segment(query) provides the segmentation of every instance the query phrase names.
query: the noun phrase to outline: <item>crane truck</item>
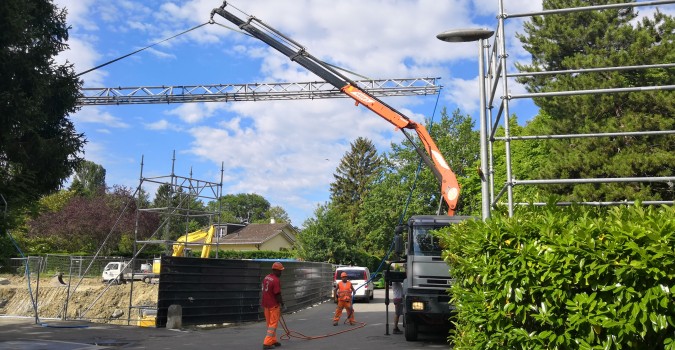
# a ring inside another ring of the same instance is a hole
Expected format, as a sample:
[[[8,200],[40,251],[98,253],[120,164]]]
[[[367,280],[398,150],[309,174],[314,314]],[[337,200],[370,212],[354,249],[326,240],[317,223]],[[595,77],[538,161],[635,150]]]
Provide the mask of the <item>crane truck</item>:
[[[431,230],[462,221],[467,217],[454,216],[459,198],[460,190],[456,177],[424,125],[414,121],[382,101],[334,68],[313,56],[300,44],[251,15],[245,20],[227,10],[227,1],[221,6],[212,10],[210,22],[214,23],[213,17],[217,14],[251,36],[260,40],[318,76],[355,100],[356,105],[362,105],[392,124],[410,140],[419,156],[432,171],[439,182],[441,194],[448,207],[447,215],[427,216],[412,216],[407,222],[405,268],[406,266],[404,320],[406,327],[405,336],[408,341],[415,341],[421,325],[442,323],[449,325],[452,309],[447,291],[451,282],[448,266],[441,257],[440,248],[430,233]],[[407,130],[414,130],[421,141],[424,151],[413,141]]]

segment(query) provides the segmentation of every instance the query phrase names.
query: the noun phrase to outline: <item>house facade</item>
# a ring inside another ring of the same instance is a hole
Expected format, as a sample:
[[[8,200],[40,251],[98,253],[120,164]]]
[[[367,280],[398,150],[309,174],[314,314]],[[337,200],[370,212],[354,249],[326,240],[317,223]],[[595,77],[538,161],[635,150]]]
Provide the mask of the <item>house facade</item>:
[[[257,224],[256,223],[246,225],[242,227],[233,227],[229,226],[225,228],[221,227],[213,241],[212,249],[229,250],[246,251],[255,250],[278,251],[285,251],[293,249],[296,241],[297,230],[291,224],[285,223],[273,223]]]

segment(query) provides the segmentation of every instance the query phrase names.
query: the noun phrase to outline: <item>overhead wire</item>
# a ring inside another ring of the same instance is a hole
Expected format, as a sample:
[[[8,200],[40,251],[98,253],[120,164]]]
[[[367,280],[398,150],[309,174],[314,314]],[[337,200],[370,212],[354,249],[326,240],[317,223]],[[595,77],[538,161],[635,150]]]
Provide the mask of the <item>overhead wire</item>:
[[[125,58],[145,50],[182,35],[190,32],[208,24],[216,24],[225,28],[251,37],[250,34],[222,24],[210,18],[210,20],[172,36],[117,58],[77,74],[75,76],[80,76],[101,68]],[[415,188],[419,174],[421,170],[423,161],[420,159],[411,190],[406,201],[406,204],[402,213],[399,219],[399,225],[402,223],[405,216]],[[365,285],[372,280],[382,268],[382,266],[393,250],[394,244],[392,240],[389,250],[381,262],[374,274],[372,274],[370,279]],[[370,79],[370,78],[338,66],[323,61],[321,62],[331,67],[365,79]],[[307,338],[307,336],[301,334],[287,329],[285,322],[282,316],[282,324],[289,337],[293,334]],[[261,21],[243,11],[230,3],[228,5],[248,17],[252,20]],[[431,131],[440,93],[439,91],[433,113],[431,123],[429,130]],[[286,39],[277,35],[273,31],[265,30],[271,35],[284,42],[288,42]],[[409,135],[404,132],[404,135],[412,142],[413,142]],[[365,324],[360,325],[362,326],[351,329],[350,330],[356,329],[365,326]],[[79,285],[79,281],[75,288],[76,290]],[[334,333],[337,334],[342,333],[345,331]],[[295,43],[288,43],[297,46]],[[302,51],[305,48],[299,47]],[[363,285],[359,287],[360,289]]]
[[[89,69],[83,72],[77,73],[75,76],[77,77],[106,66],[110,64],[130,56],[162,43],[175,38],[181,35],[185,34],[201,27],[209,23],[210,22],[205,22],[194,27],[167,38],[137,50],[102,64],[95,67]]]

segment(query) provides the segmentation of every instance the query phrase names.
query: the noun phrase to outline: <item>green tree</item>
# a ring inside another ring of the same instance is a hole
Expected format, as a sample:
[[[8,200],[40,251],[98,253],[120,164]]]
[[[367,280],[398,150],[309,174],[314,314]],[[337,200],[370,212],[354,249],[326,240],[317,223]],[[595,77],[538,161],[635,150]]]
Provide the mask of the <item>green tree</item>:
[[[150,198],[148,193],[145,189],[141,187],[138,194],[136,195],[139,203],[138,206],[140,208],[149,208],[151,204]]]
[[[40,208],[39,210],[43,212],[55,212],[60,210],[67,205],[67,204],[76,194],[75,192],[67,190],[61,190],[56,192],[42,197],[38,202]]]
[[[159,216],[163,225],[161,232],[162,239],[171,240],[187,233],[195,231],[209,224],[210,222],[209,218],[204,216],[205,208],[202,202],[193,194],[186,193],[182,187],[174,186],[170,184],[162,184],[157,189],[153,203],[153,208],[165,208]]]
[[[352,264],[359,265],[364,262],[359,252],[358,243],[351,232],[351,225],[349,225],[346,215],[327,203],[326,205],[318,206],[314,213],[314,217],[306,220],[302,232],[297,236],[298,240],[298,256],[307,261],[311,261],[328,262],[336,264]]]
[[[241,194],[232,195],[228,194],[220,197],[220,206],[223,212],[230,213],[226,216],[235,220],[226,220],[226,222],[242,223],[269,222],[270,218],[269,213],[271,206],[269,202],[263,197],[257,194],[251,194],[239,193]],[[208,208],[214,209],[218,209],[218,201],[213,201],[209,203]]]
[[[551,140],[532,140],[511,142],[511,150],[512,176],[517,179],[524,180],[534,179],[539,173],[541,168],[551,162]],[[524,126],[519,125],[515,115],[509,119],[510,123],[509,127],[511,135],[543,135],[550,134],[545,123],[547,116],[542,110],[539,116],[530,121]],[[495,192],[501,191],[506,182],[506,175],[505,142],[497,142],[493,144],[494,163],[494,174]],[[513,188],[514,201],[522,203],[539,202],[547,200],[547,190],[544,184],[540,186],[517,186]],[[504,136],[504,127],[499,127],[495,134],[498,138]]]
[[[226,195],[221,197],[219,201],[210,201],[206,206],[207,210],[213,212],[220,212],[220,223],[243,223],[247,222],[254,223],[268,223],[273,219],[278,223],[291,223],[291,220],[287,212],[281,206],[271,206],[269,202],[262,196],[255,194],[247,194],[242,193],[234,195]],[[214,221],[218,220],[215,217]]]
[[[532,63],[516,65],[523,71],[560,70],[669,63],[675,61],[675,22],[672,17],[657,11],[652,18],[636,19],[637,14],[632,7],[533,17],[524,27],[525,33],[518,36],[532,57]],[[632,136],[564,139],[551,144],[551,160],[540,168],[537,178],[595,178],[672,176],[675,162],[675,137],[671,135],[652,135],[648,136]],[[573,96],[533,99],[546,115],[539,123],[542,129],[553,134],[567,134],[667,130],[675,130],[675,96],[673,91],[653,90],[644,92]],[[675,85],[675,75],[671,69],[649,69],[592,72],[520,78],[530,92],[547,92],[666,85]],[[549,186],[548,190],[569,200],[589,200],[612,201],[631,199],[668,200],[673,198],[673,188],[664,182],[645,185],[610,183]],[[544,0],[544,9],[586,6],[588,2],[579,0]],[[609,1],[593,1],[594,5],[632,2],[627,0]]]
[[[66,22],[66,10],[57,8],[50,0],[5,0],[0,2],[0,80],[0,158],[0,192],[7,201],[10,211],[19,208],[59,188],[81,160],[80,155],[85,141],[83,134],[78,134],[68,115],[78,110],[77,103],[81,82],[75,75],[71,64],[57,65],[54,60],[55,56],[67,49],[68,29]]]
[[[382,166],[382,162],[373,143],[366,138],[360,137],[350,144],[351,148],[342,158],[339,165],[334,174],[335,181],[330,184],[331,200],[332,204],[347,214],[350,223],[354,224],[364,198],[375,178],[379,173]]]
[[[271,206],[265,215],[265,220],[258,223],[269,222],[272,218],[277,223],[291,223],[291,220],[288,214],[282,207],[278,206]]]
[[[383,254],[388,250],[395,227],[400,221],[405,221],[410,215],[429,214],[437,214],[442,199],[439,183],[431,171],[424,164],[420,165],[419,157],[411,144],[405,141],[400,144],[392,144],[392,150],[385,155],[383,170],[366,196],[357,221],[358,230],[368,233],[362,247],[371,253]],[[449,115],[444,107],[439,123],[427,126],[432,137],[455,173],[462,189],[456,215],[480,215],[480,180],[477,174],[479,158],[479,138],[478,131],[473,130],[474,122],[467,116],[461,114],[458,110]],[[443,206],[441,213],[445,212],[448,206]],[[419,166],[421,170],[417,176]]]
[[[105,181],[106,171],[104,167],[91,161],[84,160],[77,166],[74,177],[69,190],[74,191],[80,195],[90,196],[103,194],[106,189],[106,183]]]

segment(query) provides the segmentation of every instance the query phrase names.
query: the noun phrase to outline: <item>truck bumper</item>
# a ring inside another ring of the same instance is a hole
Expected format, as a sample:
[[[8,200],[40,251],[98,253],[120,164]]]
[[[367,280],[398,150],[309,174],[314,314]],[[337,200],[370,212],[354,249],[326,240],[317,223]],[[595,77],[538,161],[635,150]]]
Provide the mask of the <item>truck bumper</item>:
[[[455,312],[455,306],[449,303],[450,298],[446,291],[432,290],[414,289],[408,290],[405,296],[405,310],[406,314],[420,322],[430,325],[451,325],[450,319]]]

